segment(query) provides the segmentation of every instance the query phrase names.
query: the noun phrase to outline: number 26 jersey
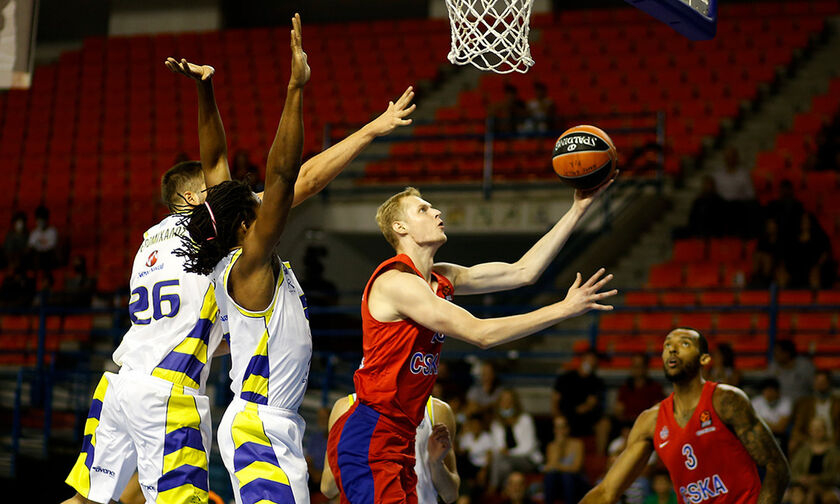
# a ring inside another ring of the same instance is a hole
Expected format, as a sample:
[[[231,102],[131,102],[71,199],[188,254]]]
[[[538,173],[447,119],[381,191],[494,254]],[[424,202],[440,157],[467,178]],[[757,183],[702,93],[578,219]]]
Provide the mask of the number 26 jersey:
[[[217,324],[218,312],[213,285],[209,276],[184,272],[184,258],[175,255],[174,251],[182,245],[181,236],[187,233],[180,223],[184,216],[172,214],[148,230],[134,260],[130,281],[131,295],[129,302],[129,314],[131,326],[113,355],[114,362],[125,370],[148,374],[203,392],[212,355],[221,340],[221,326]]]

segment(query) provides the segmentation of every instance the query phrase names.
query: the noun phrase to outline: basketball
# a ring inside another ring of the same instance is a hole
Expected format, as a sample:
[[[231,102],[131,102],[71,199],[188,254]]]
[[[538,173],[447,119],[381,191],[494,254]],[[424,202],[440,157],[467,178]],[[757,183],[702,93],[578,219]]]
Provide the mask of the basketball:
[[[577,189],[588,190],[595,189],[611,179],[616,169],[617,151],[610,137],[602,130],[596,127],[588,125],[579,125],[566,130],[558,139],[553,150],[552,163],[555,173],[567,184]]]

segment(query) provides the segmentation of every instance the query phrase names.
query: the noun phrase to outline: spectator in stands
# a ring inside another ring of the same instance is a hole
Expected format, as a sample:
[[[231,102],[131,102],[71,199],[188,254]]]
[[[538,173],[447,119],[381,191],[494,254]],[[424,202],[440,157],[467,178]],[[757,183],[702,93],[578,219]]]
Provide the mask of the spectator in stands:
[[[30,232],[28,244],[29,248],[32,252],[33,268],[37,270],[46,272],[47,278],[51,278],[51,272],[56,265],[57,257],[58,233],[54,226],[49,225],[49,211],[45,206],[40,205],[35,212],[36,227]]]
[[[584,445],[582,440],[570,436],[570,431],[567,419],[562,416],[555,416],[554,421],[554,440],[547,446],[545,458],[546,462],[543,469],[545,473],[544,482],[545,504],[554,504],[562,494],[564,503],[577,503],[589,489],[583,470],[584,454]]]
[[[791,417],[793,408],[791,398],[780,395],[780,388],[779,381],[775,378],[765,378],[761,383],[761,393],[751,401],[757,415],[765,422],[776,437],[780,442],[781,446],[786,446],[786,443],[782,442],[786,437],[787,430]]]
[[[678,504],[677,497],[673,490],[673,486],[669,474],[666,470],[656,470],[651,477],[651,487],[652,493],[645,498],[642,504]]]
[[[810,288],[814,289],[827,288],[833,284],[836,265],[832,258],[830,240],[815,217],[811,213],[803,212],[800,219],[799,229],[796,237],[787,248],[784,260],[785,269],[789,275],[789,282],[785,287],[796,288]]]
[[[840,445],[840,397],[832,394],[831,383],[831,375],[829,370],[819,370],[814,374],[813,393],[803,397],[795,404],[793,416],[793,427],[791,433],[788,454],[794,454],[807,438],[810,424],[812,419],[818,416],[824,419],[828,436],[834,440],[836,444]]]
[[[783,500],[783,504],[806,504],[808,495],[806,487],[800,483],[794,481],[789,486]]]
[[[648,358],[646,354],[636,354],[631,357],[630,375],[625,382],[619,389],[614,407],[614,416],[621,426],[632,425],[636,418],[646,409],[652,406],[664,397],[662,386],[648,376]]]
[[[535,96],[527,104],[528,119],[526,122],[526,129],[533,131],[547,131],[554,129],[554,119],[556,115],[556,107],[554,101],[548,96],[547,87],[543,82],[536,81],[533,86]]]
[[[87,270],[86,259],[83,255],[78,255],[73,258],[71,266],[72,270],[71,274],[65,277],[62,291],[55,293],[51,296],[52,303],[60,305],[80,307],[90,307],[95,290],[96,280],[89,276]]]
[[[490,467],[489,487],[493,492],[500,486],[504,478],[513,471],[520,471],[529,472],[534,471],[542,461],[542,455],[536,433],[535,425],[531,415],[523,411],[518,396],[513,389],[505,389],[501,392],[497,406],[497,416],[492,423],[490,429],[495,448]]]
[[[264,191],[264,183],[260,174],[258,167],[251,162],[249,152],[244,149],[240,149],[234,154],[231,169],[231,179],[244,182],[250,186],[254,192],[258,193]]]
[[[780,340],[776,342],[774,353],[774,360],[768,368],[769,374],[777,378],[779,382],[781,395],[790,398],[794,404],[799,398],[810,394],[814,376],[814,367],[809,358],[802,356],[798,356],[795,343],[790,340]]]
[[[484,487],[487,481],[487,471],[495,445],[492,437],[484,422],[483,415],[478,413],[469,415],[458,438],[456,456],[458,469],[466,488],[477,485]]]
[[[6,235],[3,246],[3,261],[2,266],[8,266],[12,264],[23,264],[23,259],[28,243],[28,232],[26,222],[26,212],[16,212],[11,219],[11,227]]]
[[[690,212],[688,225],[686,230],[688,236],[704,237],[717,236],[721,234],[723,230],[724,214],[724,201],[718,193],[714,179],[708,175],[703,177],[702,184],[701,193],[693,202]]]
[[[779,183],[779,197],[768,204],[766,210],[766,217],[775,221],[778,229],[779,240],[785,247],[795,241],[801,222],[801,216],[804,211],[802,204],[795,196],[793,185],[790,180],[784,179]]]
[[[741,374],[735,367],[735,358],[734,351],[729,343],[722,342],[717,344],[712,354],[712,360],[711,365],[708,369],[708,379],[714,382],[728,384],[736,387],[740,387],[741,379]]]
[[[763,224],[762,231],[759,236],[753,258],[753,269],[750,275],[748,287],[755,289],[767,289],[774,282],[781,284],[787,284],[787,275],[783,264],[784,246],[779,235],[777,222],[767,217]]]
[[[594,349],[590,348],[580,356],[580,363],[577,369],[569,371],[557,377],[554,386],[552,406],[552,415],[563,414],[569,421],[572,436],[581,437],[596,435],[596,449],[598,454],[605,453],[611,423],[604,416],[605,383],[596,375],[599,359],[598,355]]]
[[[625,491],[623,495],[619,498],[619,502],[623,504],[642,504],[645,498],[650,492],[650,482],[644,471],[638,478],[637,477]],[[626,442],[630,429],[626,428],[622,430],[622,438],[618,438],[611,443],[609,448],[606,466],[602,475],[598,479],[595,483],[600,483],[605,475],[618,458],[626,446]],[[651,460],[655,460],[652,455]]]
[[[16,307],[23,308],[32,306],[33,299],[36,291],[35,281],[27,270],[20,261],[17,261],[10,266],[11,273],[6,276],[0,286],[0,305],[8,307]]]
[[[814,417],[809,424],[809,436],[807,440],[791,458],[791,474],[792,480],[802,484],[812,491],[817,491],[822,488],[840,485],[840,450],[827,435],[825,423],[821,417]]]
[[[499,399],[502,390],[500,386],[499,381],[492,363],[488,362],[483,362],[480,367],[478,382],[473,384],[467,391],[467,410],[470,412],[481,412],[492,411]]]
[[[750,236],[754,218],[757,213],[758,206],[751,177],[747,171],[741,168],[739,153],[735,147],[729,147],[724,153],[724,166],[713,175],[717,191],[723,201],[727,217],[722,223],[726,226],[729,233],[741,236]]]
[[[517,88],[511,84],[506,84],[504,88],[504,95],[503,99],[492,106],[490,112],[495,122],[495,131],[499,133],[516,133],[520,127],[527,114],[524,101],[519,97]]]
[[[520,472],[512,472],[507,477],[504,492],[504,499],[501,504],[536,504],[527,494],[528,490],[527,486],[527,482],[524,475]]]

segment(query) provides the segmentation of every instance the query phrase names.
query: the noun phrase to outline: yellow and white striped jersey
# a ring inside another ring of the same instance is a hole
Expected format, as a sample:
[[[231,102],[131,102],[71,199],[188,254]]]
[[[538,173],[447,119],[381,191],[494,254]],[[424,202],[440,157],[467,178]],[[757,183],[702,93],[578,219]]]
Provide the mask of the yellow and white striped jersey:
[[[131,293],[129,312],[132,325],[113,355],[114,362],[125,370],[148,374],[203,392],[209,370],[211,357],[222,338],[221,326],[216,323],[218,315],[214,290],[210,277],[184,272],[184,258],[175,255],[174,250],[182,246],[181,237],[187,232],[180,224],[182,216],[173,213],[144,233],[144,240],[135,257],[130,281]]]
[[[265,310],[255,312],[244,309],[231,298],[228,289],[228,281],[231,270],[241,254],[242,249],[236,249],[219,262],[213,275],[216,288],[216,297],[223,329],[230,346],[232,364],[230,373],[232,390],[237,397],[259,404],[296,411],[301,403],[306,389],[312,352],[312,342],[308,319],[308,309],[303,291],[288,263],[282,263],[271,303]]]

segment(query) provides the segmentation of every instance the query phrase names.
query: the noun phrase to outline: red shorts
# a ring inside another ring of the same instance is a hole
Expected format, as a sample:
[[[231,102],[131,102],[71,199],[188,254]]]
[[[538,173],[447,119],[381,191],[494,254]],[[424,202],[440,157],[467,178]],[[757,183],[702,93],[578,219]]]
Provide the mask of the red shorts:
[[[327,450],[328,461],[340,493],[340,503],[353,504],[417,503],[414,446],[416,430],[412,430],[396,423],[360,402],[355,402],[346,413],[339,418],[330,429]]]

